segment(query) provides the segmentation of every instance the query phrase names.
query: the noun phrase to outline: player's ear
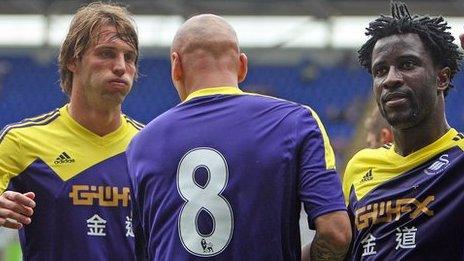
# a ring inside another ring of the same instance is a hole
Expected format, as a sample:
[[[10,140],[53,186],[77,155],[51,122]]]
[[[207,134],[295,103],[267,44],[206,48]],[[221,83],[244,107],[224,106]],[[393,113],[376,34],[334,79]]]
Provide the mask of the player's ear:
[[[448,67],[444,67],[438,72],[437,79],[437,90],[442,92],[449,88],[450,81],[451,69]]]
[[[382,128],[380,134],[380,140],[382,144],[386,144],[392,142],[393,140],[393,132],[388,128]]]
[[[172,81],[178,93],[181,100],[182,101],[184,101],[187,97],[186,91],[184,87],[183,78],[183,72],[181,59],[180,55],[176,52],[172,52],[170,57],[171,61],[171,75]]]
[[[77,60],[76,58],[72,58],[68,63],[66,67],[67,67],[68,70],[74,73],[76,71],[77,65]]]
[[[239,57],[239,61],[238,76],[238,83],[240,83],[245,80],[247,73],[248,68],[246,67],[248,66],[247,57],[244,53],[241,53]]]
[[[179,54],[176,52],[172,52],[171,55],[170,60],[171,58],[171,75],[172,79],[174,82],[179,81],[182,79],[183,75],[181,60]]]

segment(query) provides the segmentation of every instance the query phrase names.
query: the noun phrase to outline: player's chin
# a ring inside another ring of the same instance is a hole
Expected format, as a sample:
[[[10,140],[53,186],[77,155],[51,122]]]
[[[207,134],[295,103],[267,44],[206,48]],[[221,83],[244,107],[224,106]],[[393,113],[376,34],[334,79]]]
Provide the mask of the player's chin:
[[[418,118],[416,113],[412,112],[403,112],[399,113],[392,113],[388,115],[387,116],[387,122],[391,125],[396,129],[400,130],[404,130],[412,128],[416,126],[420,121],[420,119]]]
[[[131,89],[131,86],[124,84],[108,84],[104,90],[104,92],[110,95],[121,96],[125,97],[126,96],[127,96]]]
[[[106,103],[110,105],[121,105],[125,99],[128,93],[114,92],[109,92],[111,93],[106,93],[103,95],[103,99],[105,102]]]

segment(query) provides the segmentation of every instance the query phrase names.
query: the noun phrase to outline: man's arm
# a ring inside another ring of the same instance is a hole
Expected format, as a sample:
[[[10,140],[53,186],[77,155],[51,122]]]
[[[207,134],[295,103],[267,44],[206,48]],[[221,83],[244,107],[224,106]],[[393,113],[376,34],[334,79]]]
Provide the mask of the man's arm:
[[[34,192],[29,192],[22,194],[17,192],[9,191],[4,191],[0,196],[0,226],[13,229],[19,229],[26,225],[31,223],[31,217],[33,213],[33,209],[36,204],[34,200],[35,196]]]
[[[320,216],[315,219],[316,234],[314,239],[311,244],[304,247],[302,253],[302,260],[309,260],[313,261],[324,260],[343,260],[348,250],[351,240],[351,228],[349,218],[345,211],[338,211],[325,214]]]
[[[35,195],[33,192],[22,193],[11,191],[7,191],[8,185],[12,179],[24,170],[35,159],[31,157],[24,157],[29,154],[23,152],[24,147],[21,143],[21,135],[13,129],[7,128],[0,130],[0,227],[4,227],[14,229],[19,229],[26,225],[31,223],[31,217],[33,213],[33,209],[36,205],[34,201]]]

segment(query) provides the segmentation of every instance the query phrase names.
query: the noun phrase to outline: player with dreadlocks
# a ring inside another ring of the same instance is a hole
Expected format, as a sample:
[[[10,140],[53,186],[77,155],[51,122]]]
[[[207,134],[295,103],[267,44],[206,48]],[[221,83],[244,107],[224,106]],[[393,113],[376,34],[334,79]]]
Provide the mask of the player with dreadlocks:
[[[464,260],[464,227],[461,223],[464,219],[464,145],[464,135],[448,125],[445,113],[445,97],[452,86],[451,82],[459,67],[459,62],[462,58],[452,36],[448,31],[449,27],[442,17],[434,17],[411,15],[406,5],[400,2],[392,2],[392,16],[382,16],[370,23],[366,33],[370,38],[359,51],[359,61],[372,74],[374,98],[382,115],[392,127],[394,138],[393,144],[377,149],[366,149],[359,152],[350,160],[344,176],[343,187],[353,225],[353,243],[349,254],[353,260]]]

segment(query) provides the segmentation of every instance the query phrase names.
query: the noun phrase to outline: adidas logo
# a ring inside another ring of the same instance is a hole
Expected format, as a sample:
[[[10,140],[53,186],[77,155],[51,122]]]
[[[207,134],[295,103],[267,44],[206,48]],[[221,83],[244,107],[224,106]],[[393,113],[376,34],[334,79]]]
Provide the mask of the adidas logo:
[[[369,181],[373,179],[372,169],[370,169],[363,177],[361,180],[361,182],[364,182]]]
[[[74,163],[75,161],[74,159],[69,156],[66,152],[62,152],[56,159],[54,162],[56,164],[57,164]]]

